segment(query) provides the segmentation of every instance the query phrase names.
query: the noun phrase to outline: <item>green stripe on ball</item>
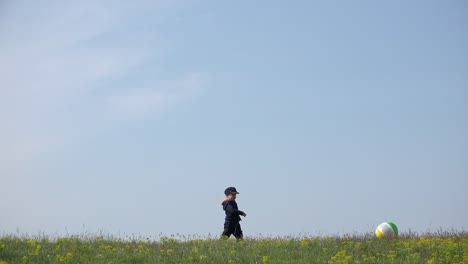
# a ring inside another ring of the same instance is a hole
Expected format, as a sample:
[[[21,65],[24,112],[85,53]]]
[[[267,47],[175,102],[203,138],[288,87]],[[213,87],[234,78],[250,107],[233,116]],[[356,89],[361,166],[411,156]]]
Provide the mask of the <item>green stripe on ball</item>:
[[[391,227],[395,233],[396,236],[398,236],[398,229],[396,225],[392,222],[387,222],[387,224],[391,226]]]

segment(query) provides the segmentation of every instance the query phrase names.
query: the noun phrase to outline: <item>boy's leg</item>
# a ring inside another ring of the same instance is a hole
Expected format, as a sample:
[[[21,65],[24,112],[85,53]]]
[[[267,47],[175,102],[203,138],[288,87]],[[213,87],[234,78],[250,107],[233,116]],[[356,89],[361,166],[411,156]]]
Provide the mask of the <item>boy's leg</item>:
[[[221,236],[221,239],[228,239],[233,233],[232,231],[224,229],[224,230]]]
[[[237,223],[236,227],[233,233],[237,240],[238,239],[243,239],[243,234],[240,223]]]
[[[230,237],[234,232],[235,231],[232,224],[229,222],[225,222],[224,224],[224,228],[223,232],[221,236],[222,239],[226,239]]]

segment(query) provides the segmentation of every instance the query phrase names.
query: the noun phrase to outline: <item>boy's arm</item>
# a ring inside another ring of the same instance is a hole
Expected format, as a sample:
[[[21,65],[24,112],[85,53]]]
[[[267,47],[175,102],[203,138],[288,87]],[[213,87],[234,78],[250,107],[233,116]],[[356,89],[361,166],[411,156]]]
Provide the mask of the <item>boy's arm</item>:
[[[226,209],[226,211],[230,212],[231,214],[245,216],[246,214],[242,211],[234,208],[231,204],[227,204]]]

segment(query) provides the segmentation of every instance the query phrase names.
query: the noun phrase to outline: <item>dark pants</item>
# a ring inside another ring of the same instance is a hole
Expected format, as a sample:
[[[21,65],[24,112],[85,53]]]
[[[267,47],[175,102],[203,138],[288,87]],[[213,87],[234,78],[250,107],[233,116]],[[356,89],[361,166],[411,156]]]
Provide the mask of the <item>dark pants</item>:
[[[241,239],[243,238],[243,234],[240,223],[238,222],[230,222],[226,221],[224,224],[224,230],[222,234],[222,238],[228,238],[232,235],[233,235],[237,238],[235,239]]]

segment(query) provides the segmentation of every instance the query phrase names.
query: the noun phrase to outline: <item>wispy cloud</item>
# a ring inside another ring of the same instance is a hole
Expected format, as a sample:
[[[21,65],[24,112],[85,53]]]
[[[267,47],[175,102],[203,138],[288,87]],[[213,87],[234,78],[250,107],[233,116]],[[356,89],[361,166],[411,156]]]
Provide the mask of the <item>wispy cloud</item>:
[[[155,86],[143,87],[136,89],[131,89],[121,93],[109,97],[109,103],[111,106],[112,111],[126,118],[143,117],[157,113],[166,109],[188,98],[197,93],[202,86],[204,81],[199,74],[188,74],[181,79],[167,83],[159,84]]]
[[[170,8],[170,1],[153,1],[115,5],[105,1],[79,1],[74,3],[59,1],[44,1],[31,3],[30,1],[12,1],[3,4],[0,19],[0,102],[0,157],[3,161],[1,169],[9,170],[54,146],[61,145],[72,137],[66,133],[78,130],[86,131],[86,124],[94,122],[90,118],[111,118],[125,123],[125,118],[149,118],[196,94],[203,84],[203,77],[191,68],[170,79],[165,78],[160,80],[154,77],[147,81],[122,84],[141,70],[154,69],[158,61],[164,58],[167,46],[164,37],[159,34],[157,26],[147,26]]]

